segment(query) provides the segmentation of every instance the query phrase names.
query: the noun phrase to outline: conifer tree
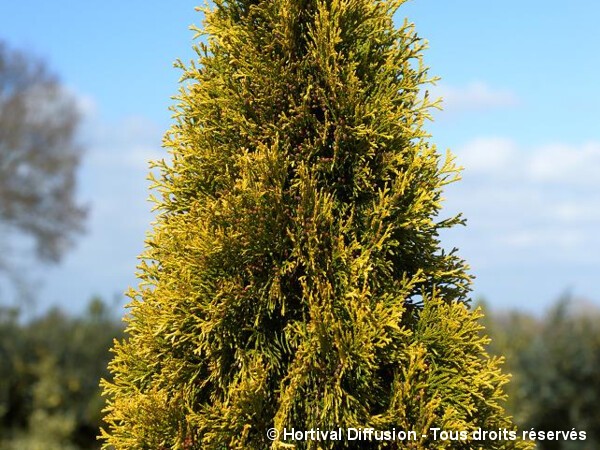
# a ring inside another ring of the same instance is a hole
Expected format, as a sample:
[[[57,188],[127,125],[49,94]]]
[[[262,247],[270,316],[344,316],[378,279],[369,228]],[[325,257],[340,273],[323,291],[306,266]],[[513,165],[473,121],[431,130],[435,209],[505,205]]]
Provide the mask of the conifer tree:
[[[468,310],[469,276],[465,262],[453,251],[445,252],[438,237],[440,230],[462,223],[462,217],[439,218],[443,186],[459,178],[451,156],[440,156],[423,127],[433,103],[423,86],[432,81],[421,59],[424,44],[407,21],[397,29],[392,20],[403,0],[217,0],[205,10],[204,30],[198,29],[197,60],[185,67],[173,125],[164,140],[171,159],[155,163],[161,174],[155,178],[157,218],[140,265],[140,286],[131,293],[128,337],[115,345],[111,382],[104,382],[107,428],[101,432],[107,448],[125,449],[410,448],[525,448],[523,441],[491,440],[474,443],[435,440],[430,428],[452,431],[514,429],[501,404],[506,377],[500,372],[498,360],[487,356],[478,313]],[[333,430],[339,427],[411,430],[419,437],[411,442],[290,440],[283,430]],[[266,431],[271,427],[280,433],[271,441]]]

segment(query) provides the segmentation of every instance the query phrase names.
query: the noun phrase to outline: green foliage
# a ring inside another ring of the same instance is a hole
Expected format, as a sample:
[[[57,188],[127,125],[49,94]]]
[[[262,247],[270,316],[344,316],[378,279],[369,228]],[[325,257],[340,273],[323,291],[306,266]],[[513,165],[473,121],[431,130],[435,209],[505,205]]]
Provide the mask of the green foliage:
[[[562,299],[544,317],[536,317],[523,313],[514,313],[488,317],[490,333],[494,340],[490,352],[506,355],[508,369],[513,375],[513,380],[509,385],[510,402],[508,408],[514,412],[515,420],[522,429],[550,430],[586,430],[587,441],[554,441],[538,442],[539,449],[585,450],[598,448],[600,444],[600,415],[598,404],[600,397],[600,310],[588,304],[578,304]]]
[[[109,348],[113,339],[122,335],[122,327],[111,316],[106,306],[97,298],[90,302],[87,313],[81,317],[69,317],[58,310],[52,310],[40,318],[24,323],[20,322],[18,311],[0,309],[0,450],[12,450],[97,448],[96,437],[101,421],[101,411],[103,404],[98,384],[100,378],[108,375],[106,365],[109,359]]]
[[[440,230],[462,223],[461,217],[439,218],[443,186],[457,179],[459,173],[450,156],[441,157],[423,129],[433,103],[422,86],[431,81],[420,58],[424,45],[408,22],[396,29],[391,18],[403,1],[369,0],[222,0],[204,11],[207,42],[197,44],[198,60],[185,68],[174,124],[164,140],[172,162],[157,162],[162,174],[155,180],[157,219],[140,266],[140,287],[132,292],[126,339],[116,345],[110,367],[115,382],[103,382],[107,398],[105,444],[120,449],[258,449],[287,447],[283,441],[268,442],[266,430],[356,427],[426,431],[431,427],[455,430],[513,428],[500,405],[505,378],[498,369],[499,361],[486,355],[477,312],[470,312],[465,304],[470,282],[465,263],[452,251],[443,251],[438,237]],[[413,443],[415,448],[473,448],[470,443],[433,442],[430,436]],[[525,448],[524,442],[481,442],[484,448]],[[319,448],[357,448],[353,442],[319,442]],[[359,448],[381,448],[382,442],[360,442]],[[296,442],[296,448],[317,448],[317,442]]]

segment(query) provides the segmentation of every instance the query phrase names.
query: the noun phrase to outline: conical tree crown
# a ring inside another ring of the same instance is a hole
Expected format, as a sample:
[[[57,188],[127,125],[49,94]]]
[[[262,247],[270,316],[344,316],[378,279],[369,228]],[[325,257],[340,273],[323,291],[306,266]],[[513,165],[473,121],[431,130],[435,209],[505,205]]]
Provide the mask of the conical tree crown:
[[[108,397],[106,443],[120,449],[147,448],[205,449],[328,448],[458,448],[454,442],[435,442],[430,427],[455,430],[512,428],[499,403],[505,378],[485,352],[477,317],[464,306],[470,280],[463,260],[440,247],[439,230],[461,223],[460,217],[438,219],[443,186],[458,177],[451,158],[441,158],[422,127],[433,104],[421,87],[430,80],[420,58],[424,45],[408,22],[396,29],[392,20],[401,0],[218,0],[205,12],[204,40],[197,45],[198,60],[186,67],[173,126],[164,139],[172,160],[158,163],[162,173],[155,181],[158,216],[140,267],[141,286],[131,293],[128,339],[116,345],[111,368],[115,381],[103,384]],[[418,438],[410,442],[295,441],[285,437],[284,430],[335,429],[339,427],[414,430]],[[514,448],[521,443],[488,442],[485,448]],[[278,439],[266,434],[270,427],[279,431]]]

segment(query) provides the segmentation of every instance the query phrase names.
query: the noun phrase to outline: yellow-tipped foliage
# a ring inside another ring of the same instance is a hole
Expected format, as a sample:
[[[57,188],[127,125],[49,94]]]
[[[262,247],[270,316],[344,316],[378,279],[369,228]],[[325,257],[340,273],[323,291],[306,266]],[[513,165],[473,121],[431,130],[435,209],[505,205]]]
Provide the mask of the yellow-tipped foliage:
[[[451,155],[441,156],[422,127],[434,103],[422,87],[432,81],[420,59],[424,44],[408,22],[396,29],[391,18],[404,1],[378,0],[216,0],[206,13],[196,60],[184,69],[173,125],[164,140],[171,157],[156,164],[161,172],[155,180],[157,218],[140,265],[140,287],[132,292],[127,339],[117,344],[110,368],[115,380],[103,384],[107,398],[105,447],[120,449],[202,449],[339,448],[412,448],[407,444],[376,442],[289,442],[267,439],[266,430],[354,427],[413,430],[420,436],[431,427],[453,430],[513,428],[500,405],[505,377],[485,351],[477,312],[470,312],[466,305],[470,282],[465,263],[452,251],[443,251],[438,236],[440,230],[462,223],[461,217],[439,218],[443,185],[458,179]],[[431,435],[410,444],[415,448],[523,448],[520,442],[457,443],[434,442]]]

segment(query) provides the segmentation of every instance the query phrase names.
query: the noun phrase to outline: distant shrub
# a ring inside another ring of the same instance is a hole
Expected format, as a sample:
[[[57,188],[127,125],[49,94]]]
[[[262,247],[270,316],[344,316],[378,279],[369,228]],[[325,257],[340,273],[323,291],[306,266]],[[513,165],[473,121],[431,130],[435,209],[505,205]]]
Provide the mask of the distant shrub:
[[[508,387],[510,402],[508,406],[520,428],[542,430],[584,430],[587,434],[587,441],[539,441],[539,449],[548,450],[595,449],[600,448],[600,359],[600,311],[595,305],[562,299],[548,313],[540,317],[520,312],[499,314],[487,317],[487,328],[492,337],[491,353],[506,355],[506,370],[512,373],[513,378]]]
[[[107,306],[97,298],[90,302],[87,312],[79,317],[71,317],[57,309],[51,310],[42,316],[29,322],[22,322],[16,310],[0,310],[0,450],[10,450],[94,449],[98,447],[96,438],[101,424],[101,412],[104,402],[100,395],[99,379],[108,376],[106,365],[109,359],[109,350],[113,340],[122,335],[122,325],[111,315]]]

